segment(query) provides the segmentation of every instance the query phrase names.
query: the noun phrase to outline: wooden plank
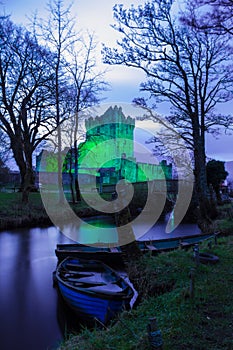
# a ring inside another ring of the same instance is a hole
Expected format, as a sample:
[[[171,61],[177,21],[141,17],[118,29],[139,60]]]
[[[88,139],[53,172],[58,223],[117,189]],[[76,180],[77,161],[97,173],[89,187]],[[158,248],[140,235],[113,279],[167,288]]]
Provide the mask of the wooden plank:
[[[179,245],[184,246],[189,246],[190,244],[190,243],[183,241],[179,243],[181,244]]]
[[[146,247],[151,251],[159,250],[154,246],[152,245],[147,245],[146,243]]]
[[[112,253],[118,253],[119,251],[117,247],[111,247],[110,250]]]

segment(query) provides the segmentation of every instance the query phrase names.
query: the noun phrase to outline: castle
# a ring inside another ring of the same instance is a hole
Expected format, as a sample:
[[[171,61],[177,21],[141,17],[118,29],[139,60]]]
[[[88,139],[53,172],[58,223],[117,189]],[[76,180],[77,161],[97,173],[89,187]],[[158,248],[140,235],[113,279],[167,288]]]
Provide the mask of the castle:
[[[78,170],[75,171],[75,152],[74,148],[70,149],[66,155],[63,166],[63,175],[64,181],[68,172],[78,173],[79,179],[82,183],[89,183],[91,178],[95,177],[97,184],[105,185],[112,184],[116,184],[118,180],[124,178],[133,183],[138,182],[158,180],[166,178],[168,180],[172,179],[172,164],[167,164],[165,160],[158,164],[151,164],[138,162],[134,156],[134,138],[135,120],[129,116],[127,118],[123,113],[121,107],[114,106],[107,109],[103,115],[89,118],[85,121],[86,133],[86,140],[78,145]],[[40,171],[56,171],[49,168],[49,164],[54,166],[55,163],[50,160],[55,157],[51,155],[47,158],[51,161],[41,164],[41,154],[37,158],[37,170],[40,164]]]
[[[119,179],[124,178],[131,182],[139,182],[158,179],[172,179],[172,164],[167,165],[166,161],[162,161],[159,165],[138,162],[134,156],[134,138],[135,120],[129,116],[127,118],[123,113],[121,107],[109,107],[104,114],[95,118],[91,117],[85,121],[86,133],[86,138],[85,142],[81,143],[78,148],[79,162],[79,176],[84,175],[92,175],[100,178],[101,183],[106,184],[116,183]]]

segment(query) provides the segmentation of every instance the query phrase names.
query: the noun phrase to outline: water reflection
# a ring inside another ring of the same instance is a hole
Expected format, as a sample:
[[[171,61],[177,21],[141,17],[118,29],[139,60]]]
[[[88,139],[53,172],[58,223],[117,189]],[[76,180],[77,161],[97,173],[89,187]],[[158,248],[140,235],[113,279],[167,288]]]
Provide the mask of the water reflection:
[[[118,234],[113,217],[109,216],[100,216],[95,218],[86,218],[82,225],[77,230],[76,226],[67,225],[62,228],[62,232],[69,238],[72,238],[75,242],[85,244],[105,243],[107,247],[111,243],[117,245],[118,239]],[[145,240],[173,238],[179,236],[183,236],[192,234],[196,233],[197,235],[200,231],[196,224],[182,224],[178,226],[175,230],[169,233],[166,232],[166,225],[167,223],[165,219],[165,222],[161,221],[157,222],[151,229],[147,230],[148,224],[147,222],[143,223],[143,221],[138,225],[133,222],[132,226],[135,236],[137,240]],[[143,235],[142,232],[147,232]]]
[[[52,348],[58,340],[62,339],[62,333],[59,327],[55,313],[57,301],[57,294],[52,285],[52,272],[55,268],[57,262],[54,253],[54,249],[57,242],[68,242],[67,238],[60,234],[56,229],[52,228],[10,231],[0,233],[0,309],[0,322],[1,326],[0,330],[1,348],[5,350],[17,349],[21,350],[40,350]]]
[[[117,231],[113,217],[109,216],[99,216],[95,218],[88,218],[84,221],[83,219],[81,227],[77,230],[76,226],[68,225],[63,227],[62,231],[67,237],[71,238],[75,241],[86,245],[90,244],[94,244],[99,242],[108,244],[111,243],[117,244],[118,240],[118,235]]]

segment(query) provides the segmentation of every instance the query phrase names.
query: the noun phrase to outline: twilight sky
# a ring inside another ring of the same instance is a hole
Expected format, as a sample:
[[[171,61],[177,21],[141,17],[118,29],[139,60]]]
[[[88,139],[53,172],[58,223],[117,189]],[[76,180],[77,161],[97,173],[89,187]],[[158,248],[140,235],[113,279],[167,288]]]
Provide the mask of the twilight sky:
[[[101,60],[100,51],[102,42],[110,46],[115,46],[119,34],[114,31],[109,24],[113,24],[112,9],[115,3],[123,3],[127,8],[133,3],[134,5],[143,4],[144,0],[79,0],[74,0],[72,9],[74,18],[77,18],[77,29],[87,29],[95,32],[99,44],[98,48],[99,52],[99,66],[103,69],[107,69],[110,71],[106,74],[106,78],[111,86],[111,91],[105,93],[106,102],[115,105],[121,105],[121,103],[131,103],[134,97],[140,96],[139,87],[140,83],[144,80],[145,76],[141,71],[124,67],[114,66],[108,66],[101,64]],[[1,0],[0,8],[7,14],[11,14],[11,19],[16,23],[27,25],[28,21],[27,17],[32,17],[33,13],[38,9],[38,17],[46,17],[46,9],[47,0]],[[220,135],[217,140],[211,136],[207,136],[206,146],[208,157],[226,161],[233,161],[233,136]],[[233,113],[233,102],[220,106],[220,112]],[[169,112],[169,105],[163,104],[158,107],[158,113],[163,115]],[[64,0],[64,3],[70,4],[70,0]]]

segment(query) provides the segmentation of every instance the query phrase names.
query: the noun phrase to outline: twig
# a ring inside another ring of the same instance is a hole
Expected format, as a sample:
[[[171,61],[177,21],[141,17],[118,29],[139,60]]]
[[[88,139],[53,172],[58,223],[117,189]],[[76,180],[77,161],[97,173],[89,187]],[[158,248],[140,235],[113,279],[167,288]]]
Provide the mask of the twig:
[[[96,321],[107,330],[108,330],[110,329],[99,320],[95,317],[94,318],[95,322]]]

